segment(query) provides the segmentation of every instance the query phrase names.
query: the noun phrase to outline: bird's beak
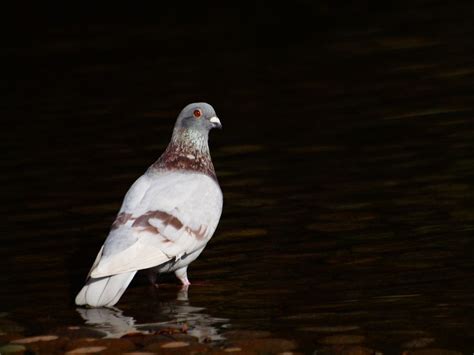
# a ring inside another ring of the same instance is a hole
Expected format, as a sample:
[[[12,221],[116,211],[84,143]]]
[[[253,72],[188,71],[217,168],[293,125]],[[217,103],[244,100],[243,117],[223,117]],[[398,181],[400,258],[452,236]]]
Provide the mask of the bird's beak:
[[[217,128],[222,129],[222,125],[218,117],[215,116],[210,118],[210,122],[213,124],[213,128]]]

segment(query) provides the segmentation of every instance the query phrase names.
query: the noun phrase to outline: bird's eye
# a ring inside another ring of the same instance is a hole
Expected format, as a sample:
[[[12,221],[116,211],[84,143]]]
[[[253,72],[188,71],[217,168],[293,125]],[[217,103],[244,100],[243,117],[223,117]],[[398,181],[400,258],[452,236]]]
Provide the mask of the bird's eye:
[[[202,115],[202,111],[199,109],[195,109],[193,112],[193,116],[197,119],[199,119]]]

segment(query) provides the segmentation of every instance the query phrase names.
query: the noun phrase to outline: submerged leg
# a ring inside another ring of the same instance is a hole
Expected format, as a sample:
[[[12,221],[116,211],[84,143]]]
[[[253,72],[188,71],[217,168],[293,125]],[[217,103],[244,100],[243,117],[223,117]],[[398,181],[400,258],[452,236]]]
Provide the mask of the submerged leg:
[[[190,283],[187,277],[187,266],[184,267],[179,269],[175,271],[175,274],[178,279],[182,282],[183,286],[183,287],[187,287],[191,284]]]
[[[147,270],[147,275],[148,279],[152,286],[154,286],[156,288],[160,287],[159,286],[157,282],[157,277],[158,273],[152,269],[148,269],[150,270]]]

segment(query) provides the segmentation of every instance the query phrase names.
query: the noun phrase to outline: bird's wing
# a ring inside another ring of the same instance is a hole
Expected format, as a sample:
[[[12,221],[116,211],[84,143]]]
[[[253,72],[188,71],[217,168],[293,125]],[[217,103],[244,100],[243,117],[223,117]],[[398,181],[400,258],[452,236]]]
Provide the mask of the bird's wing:
[[[217,183],[205,174],[179,172],[175,171],[153,176],[143,176],[133,185],[125,197],[124,202],[92,270],[89,275],[94,278],[108,276],[153,267],[182,257],[204,247],[216,229],[222,210],[222,193]]]

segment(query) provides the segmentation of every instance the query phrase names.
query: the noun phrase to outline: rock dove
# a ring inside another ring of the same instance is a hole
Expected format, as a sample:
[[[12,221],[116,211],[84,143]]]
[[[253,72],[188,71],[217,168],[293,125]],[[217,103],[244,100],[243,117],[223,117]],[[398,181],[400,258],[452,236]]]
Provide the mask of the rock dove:
[[[111,307],[117,303],[138,270],[148,269],[156,279],[156,273],[173,272],[186,288],[189,284],[187,273],[187,266],[200,255],[216,229],[222,212],[223,198],[216,176],[209,150],[208,141],[209,131],[214,128],[223,128],[212,106],[206,103],[192,103],[185,107],[178,116],[169,145],[159,159],[147,169],[144,175],[137,179],[128,191],[107,238],[102,246],[90,271],[85,285],[77,295],[75,301],[77,305],[86,305],[94,307]]]

